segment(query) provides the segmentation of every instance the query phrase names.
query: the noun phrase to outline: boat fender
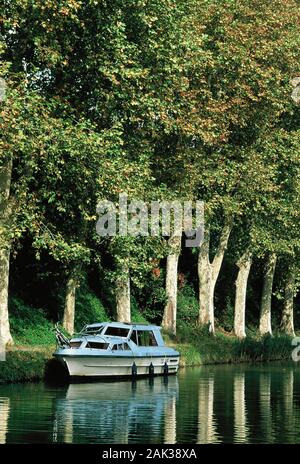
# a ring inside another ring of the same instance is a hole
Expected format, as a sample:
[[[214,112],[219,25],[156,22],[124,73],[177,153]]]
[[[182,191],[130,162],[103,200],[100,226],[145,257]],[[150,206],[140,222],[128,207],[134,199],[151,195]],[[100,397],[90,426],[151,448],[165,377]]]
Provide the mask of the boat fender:
[[[137,367],[135,363],[136,362],[133,362],[132,367],[132,377],[136,377],[137,375]]]
[[[166,361],[163,367],[163,373],[164,375],[168,375],[168,365]]]
[[[154,367],[152,361],[149,366],[149,376],[153,376],[154,374]]]

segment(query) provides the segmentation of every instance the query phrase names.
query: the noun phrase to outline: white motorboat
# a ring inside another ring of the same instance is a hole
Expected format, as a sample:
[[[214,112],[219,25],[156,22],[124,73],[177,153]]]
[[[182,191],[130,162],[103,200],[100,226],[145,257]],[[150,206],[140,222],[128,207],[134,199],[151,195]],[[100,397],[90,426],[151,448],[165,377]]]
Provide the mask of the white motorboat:
[[[131,377],[176,374],[178,370],[180,354],[172,348],[165,346],[161,333],[160,327],[153,325],[110,322],[87,324],[78,335],[68,340],[56,327],[56,335],[59,346],[53,355],[67,367],[68,372],[71,377],[94,377],[98,378],[107,377]]]

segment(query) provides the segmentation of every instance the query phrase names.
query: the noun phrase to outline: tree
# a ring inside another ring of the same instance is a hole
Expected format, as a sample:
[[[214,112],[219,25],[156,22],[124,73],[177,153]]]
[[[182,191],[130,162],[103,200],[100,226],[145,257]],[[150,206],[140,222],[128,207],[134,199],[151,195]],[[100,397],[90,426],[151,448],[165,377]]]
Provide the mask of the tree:
[[[281,323],[281,330],[288,335],[295,336],[294,325],[294,303],[295,281],[295,267],[293,262],[289,264],[287,271],[286,276],[284,294],[284,300],[282,316]]]
[[[250,252],[247,249],[240,259],[237,264],[238,268],[238,274],[236,282],[235,308],[234,328],[234,332],[237,337],[241,339],[246,338],[245,325],[246,296],[248,278],[251,266],[252,261],[252,257]]]
[[[251,149],[278,123],[281,115],[290,110],[290,104],[287,97],[290,93],[289,80],[297,65],[295,57],[299,52],[299,40],[294,21],[299,15],[296,3],[292,1],[283,5],[276,0],[259,7],[257,1],[233,3],[225,1],[188,2],[186,18],[182,21],[185,65],[183,73],[185,88],[180,89],[181,101],[174,129],[167,140],[170,156],[159,160],[158,170],[163,174],[159,177],[182,192],[189,191],[191,197],[204,200],[208,209],[213,212],[206,217],[206,237],[200,251],[198,264],[200,301],[200,323],[211,321],[212,330],[214,326],[212,314],[214,289],[230,233],[226,218],[231,217],[237,218],[246,212],[245,202],[248,194],[259,205],[261,200],[256,181],[260,187],[265,182],[259,171],[250,170],[254,176],[254,182],[246,170],[262,163],[262,158]],[[220,244],[216,246],[215,264],[210,262],[210,229],[219,228]],[[214,213],[218,209],[222,210],[225,218],[223,231],[219,226],[223,222],[216,219]],[[280,29],[274,11],[280,12]]]
[[[272,292],[274,276],[276,265],[276,254],[270,253],[267,259],[265,266],[265,271],[263,281],[263,287],[261,300],[260,311],[259,331],[261,335],[269,334],[272,335],[271,314],[271,306]]]
[[[181,237],[172,235],[168,241],[168,245],[171,249],[167,257],[166,272],[166,292],[167,300],[165,305],[162,323],[162,327],[166,330],[172,332],[170,333],[176,334],[177,305],[178,264],[179,257],[181,245]]]
[[[211,263],[210,258],[210,252],[209,248],[210,242],[210,232],[207,225],[205,231],[204,241],[199,250],[198,266],[199,286],[199,323],[203,325],[208,323],[211,332],[215,332],[214,319],[214,291],[216,283],[222,263],[225,251],[227,247],[229,237],[232,227],[232,218],[225,218],[225,221],[216,250],[215,255]]]
[[[8,80],[8,92],[6,100],[2,104],[2,109],[0,121],[2,137],[0,142],[1,198],[1,215],[0,219],[1,231],[0,241],[1,267],[1,309],[0,336],[5,344],[12,343],[12,339],[9,328],[8,307],[8,291],[10,254],[13,246],[27,229],[33,230],[37,228],[39,214],[36,195],[32,187],[38,171],[41,154],[46,152],[51,142],[47,134],[52,121],[50,105],[44,101],[41,97],[33,92],[28,92],[21,83],[13,83]]]

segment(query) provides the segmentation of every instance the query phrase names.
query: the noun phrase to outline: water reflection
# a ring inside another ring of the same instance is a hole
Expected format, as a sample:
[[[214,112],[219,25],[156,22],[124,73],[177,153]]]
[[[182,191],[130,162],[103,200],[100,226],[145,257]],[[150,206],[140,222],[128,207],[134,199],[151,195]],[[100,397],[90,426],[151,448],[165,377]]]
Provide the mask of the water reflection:
[[[0,444],[5,444],[6,442],[6,438],[8,427],[8,422],[10,410],[10,399],[6,397],[0,397]]]
[[[289,422],[292,418],[293,416],[293,403],[294,381],[294,374],[292,370],[287,370],[283,378],[283,391],[284,405],[285,415],[289,420]]]
[[[285,372],[283,380],[283,386],[282,390],[283,398],[283,406],[284,422],[285,420],[284,427],[284,437],[285,442],[293,442],[292,438],[289,434],[289,429],[295,430],[296,426],[294,404],[294,374],[293,370],[289,370]],[[299,415],[298,420],[299,422]]]
[[[73,443],[73,410],[68,404],[65,410],[64,430],[64,443]],[[58,425],[58,420],[55,422],[57,423],[56,428]]]
[[[162,425],[164,429],[164,442],[173,444],[176,440],[176,400],[178,392],[178,382],[176,377],[172,377],[167,384],[163,379],[140,380],[134,383],[126,382],[100,383],[71,384],[67,389],[65,397],[57,399],[55,403],[55,422],[57,441],[69,443],[84,439],[86,443],[118,443],[125,444],[131,442],[131,438],[144,431],[145,435],[152,439],[160,440]]]
[[[260,427],[263,434],[263,438],[265,443],[272,443],[274,440],[272,422],[271,394],[271,376],[270,372],[261,372],[259,375],[259,394],[260,416]]]
[[[245,395],[245,372],[239,372],[235,373],[233,382],[234,384],[233,390],[234,394],[234,441],[243,443],[247,442],[248,437],[247,414]]]
[[[176,442],[176,398],[175,396],[166,403],[165,408],[164,414],[165,418],[164,420],[165,424],[164,429],[164,443],[167,444],[175,444]]]
[[[139,379],[135,382],[87,383],[58,386],[49,386],[42,384],[12,385],[8,386],[0,385],[0,443],[6,443],[135,443],[192,443],[300,443],[300,364],[279,363],[274,365],[224,366],[211,366],[181,370],[177,377],[146,379]]]
[[[198,397],[198,427],[197,442],[198,444],[209,443],[214,443],[218,441],[216,433],[214,415],[214,374],[212,373],[206,378],[199,378]]]

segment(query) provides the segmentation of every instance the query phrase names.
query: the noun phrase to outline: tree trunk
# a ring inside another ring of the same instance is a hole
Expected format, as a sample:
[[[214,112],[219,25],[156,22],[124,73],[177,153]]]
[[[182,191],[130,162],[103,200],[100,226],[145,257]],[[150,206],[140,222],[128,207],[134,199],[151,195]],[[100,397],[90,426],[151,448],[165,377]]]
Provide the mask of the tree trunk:
[[[210,237],[209,230],[205,230],[204,239],[200,248],[198,258],[198,267],[199,289],[199,313],[198,320],[199,324],[204,325],[209,324],[210,320],[210,315],[211,311],[209,306],[211,289],[212,277],[212,270],[211,265],[209,259],[209,245]]]
[[[130,296],[130,281],[129,270],[128,268],[124,268],[121,276],[117,279],[115,292],[116,298],[116,302],[117,322],[131,322]]]
[[[232,222],[230,217],[225,222],[220,238],[216,253],[212,262],[210,262],[209,252],[210,244],[210,232],[208,227],[205,228],[204,239],[199,251],[198,262],[199,294],[199,308],[198,323],[202,325],[209,324],[209,329],[213,334],[215,330],[214,323],[214,293],[215,287],[219,274],[232,227]]]
[[[295,277],[295,270],[293,265],[290,265],[288,269],[286,277],[285,290],[283,310],[282,318],[281,323],[281,330],[285,333],[289,335],[295,336],[294,327],[294,299]]]
[[[177,236],[174,236],[169,239],[169,244],[172,248],[175,251],[167,257],[166,272],[166,286],[167,302],[165,306],[164,311],[162,323],[162,327],[166,330],[170,331],[171,333],[176,334],[177,305],[178,264],[181,242],[181,237]]]
[[[76,289],[78,285],[78,280],[72,272],[68,278],[66,285],[66,290],[65,301],[63,321],[63,326],[68,333],[72,335],[74,332],[75,313],[76,295]]]
[[[238,274],[236,281],[235,309],[234,322],[234,332],[237,337],[241,339],[246,338],[245,327],[245,315],[246,299],[247,283],[252,261],[251,255],[247,250],[241,258],[237,263],[239,269]]]
[[[10,250],[10,244],[4,236],[7,227],[11,216],[10,205],[10,190],[12,170],[12,161],[8,160],[0,169],[0,197],[1,201],[0,206],[0,228],[2,235],[0,238],[0,345],[5,346],[13,343],[13,340],[10,331],[8,308],[8,298],[9,276]]]
[[[259,331],[261,335],[269,334],[272,335],[271,318],[271,303],[272,297],[273,281],[275,272],[276,264],[276,255],[273,253],[269,255],[267,262],[265,271],[261,301],[260,316]]]
[[[9,275],[10,248],[1,248],[0,251],[0,345],[5,346],[8,344],[12,344],[13,342],[10,331],[9,317],[8,310],[8,297]]]

